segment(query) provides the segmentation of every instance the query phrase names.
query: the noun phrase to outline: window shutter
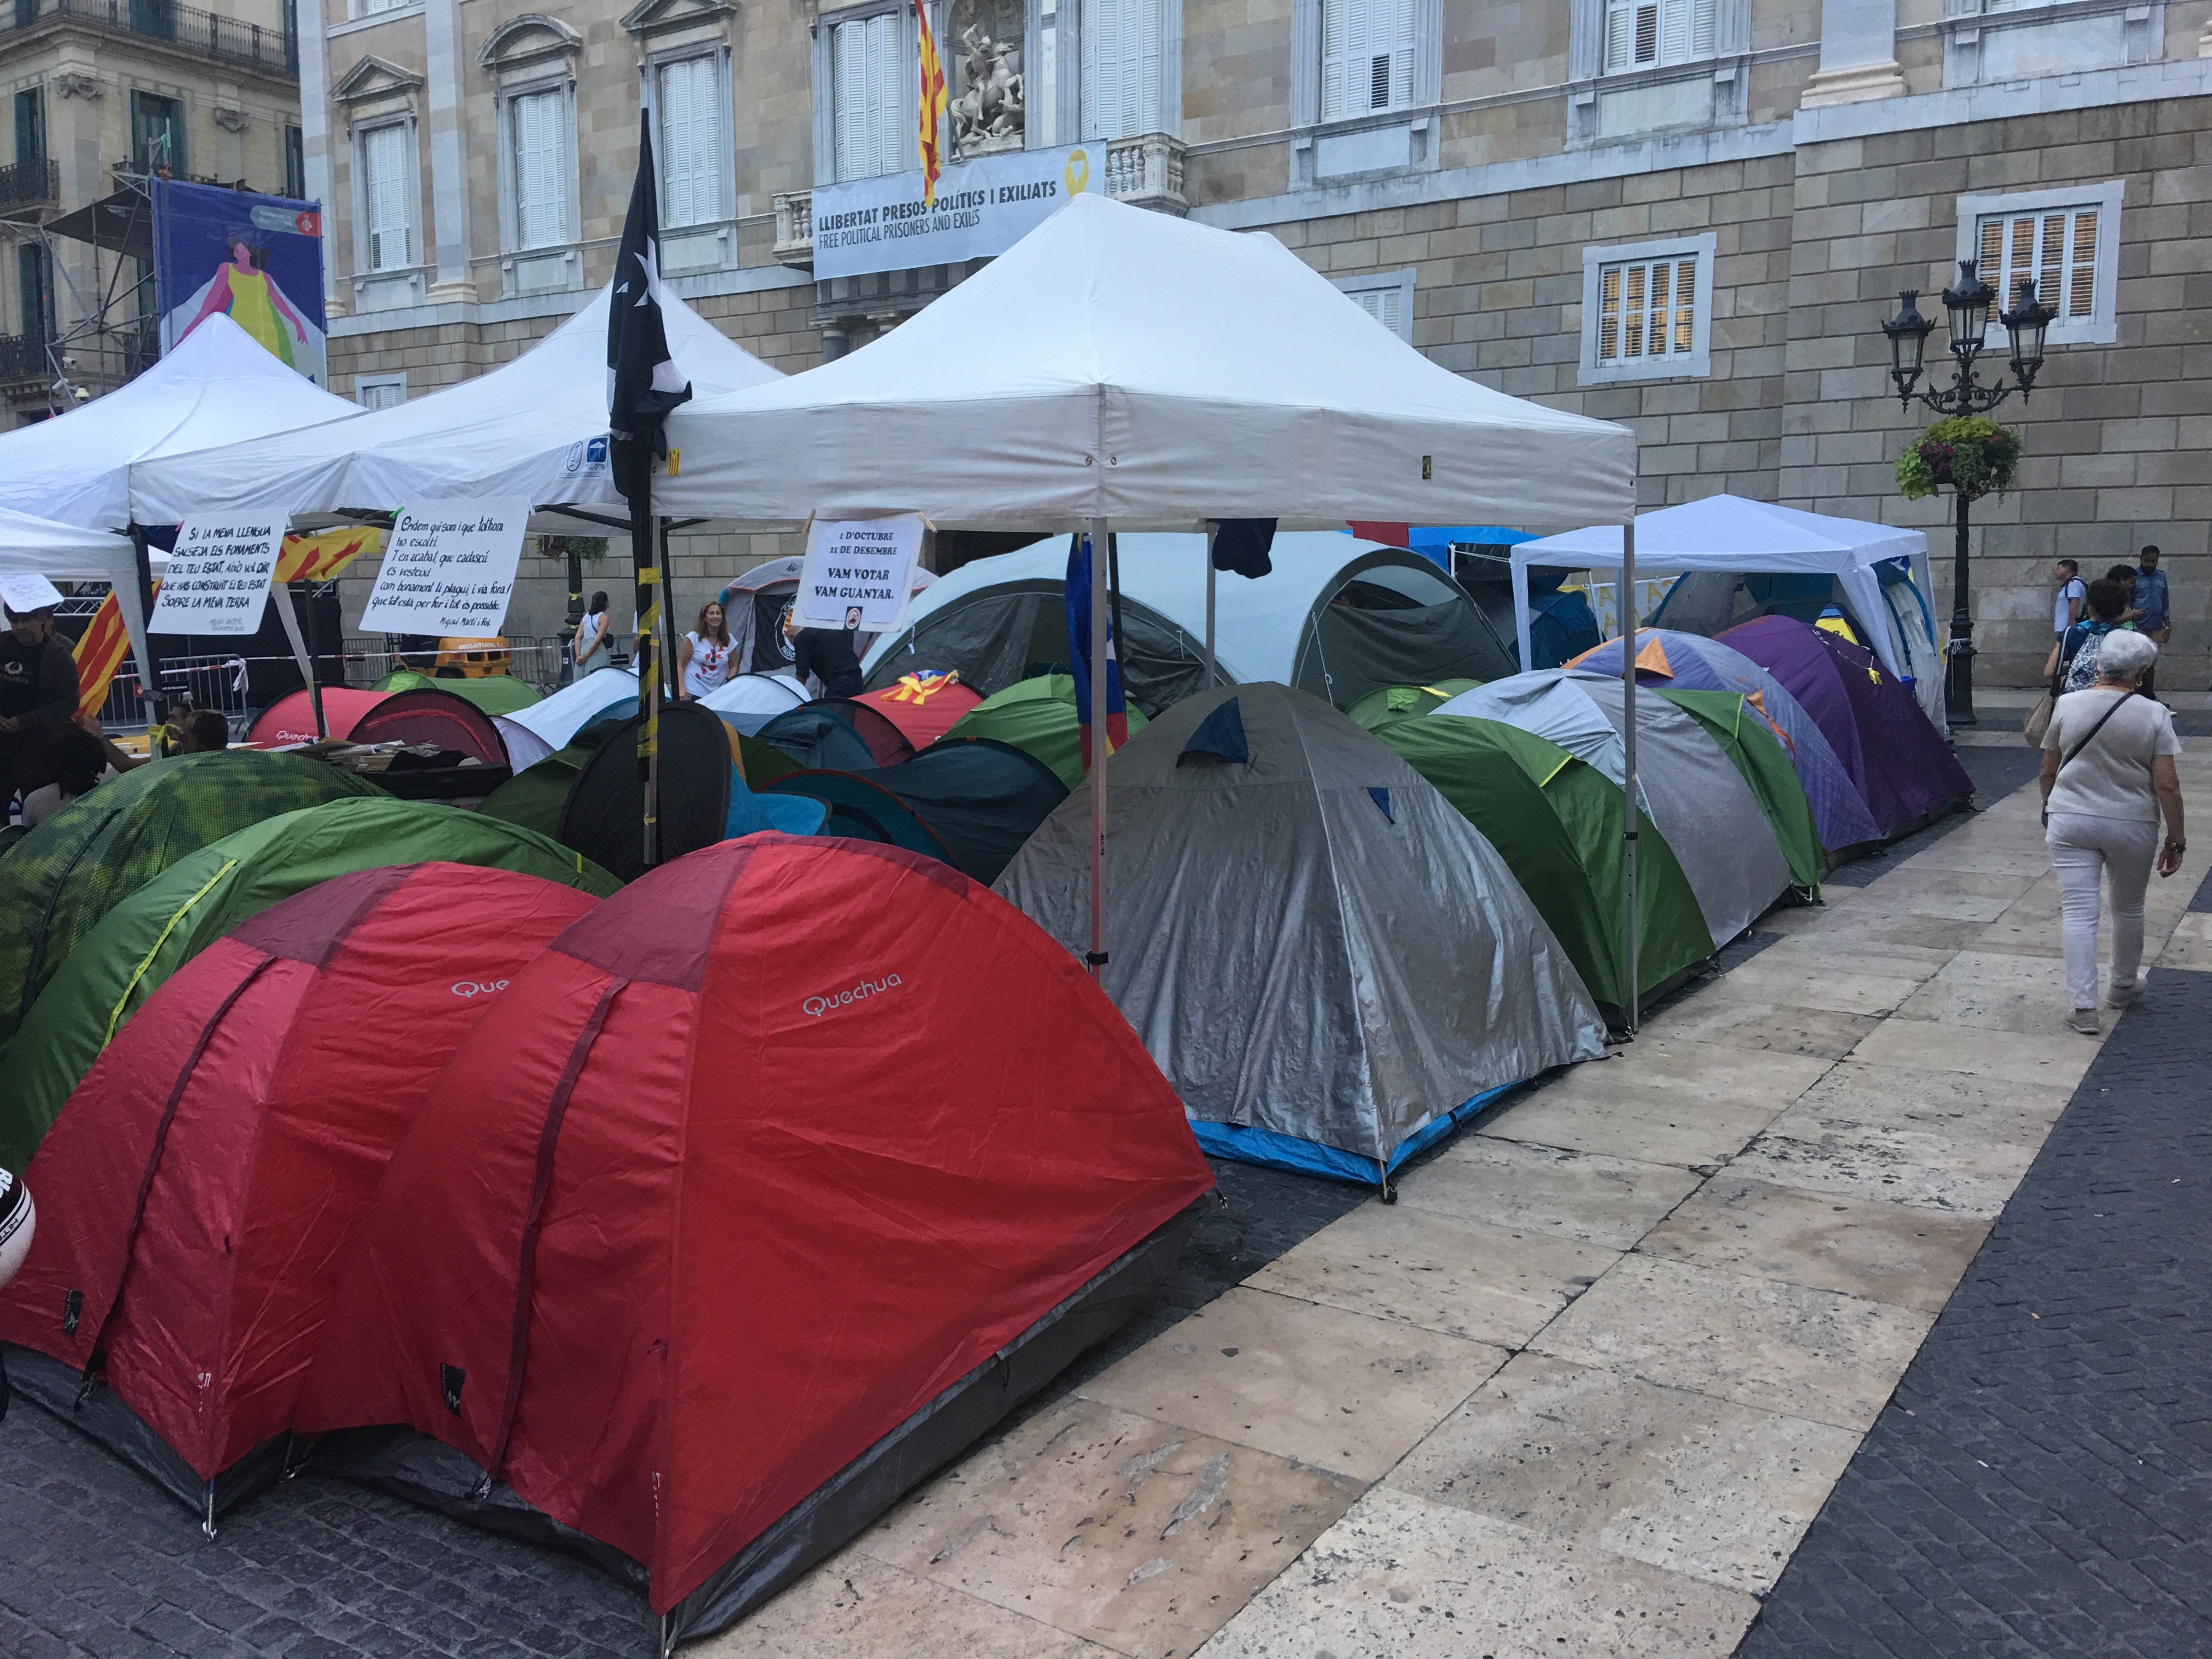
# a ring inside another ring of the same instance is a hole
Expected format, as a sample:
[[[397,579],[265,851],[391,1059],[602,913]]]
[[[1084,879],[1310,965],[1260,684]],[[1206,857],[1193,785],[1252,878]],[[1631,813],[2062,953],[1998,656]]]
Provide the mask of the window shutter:
[[[715,60],[710,57],[688,59],[664,66],[660,72],[660,137],[663,177],[661,209],[663,223],[670,228],[708,222],[720,216],[720,161],[722,149]]]
[[[2071,245],[2066,254],[2066,281],[2063,307],[2057,300],[2056,287],[2045,303],[2068,319],[2093,318],[2094,309],[2095,257],[2099,214],[2094,207],[2075,210]]]
[[[528,249],[557,245],[567,240],[564,98],[558,90],[526,94],[513,100],[517,231],[520,246]]]
[[[902,127],[903,104],[900,89],[900,15],[888,13],[836,26],[832,42],[837,179],[841,180],[874,176],[909,166]]]
[[[2034,277],[2039,301],[2054,313],[2059,324],[2093,319],[2096,310],[2095,273],[2100,211],[2094,205],[1986,216],[1978,224],[1978,272],[1999,295],[1990,324],[1996,327],[1996,312],[2017,305],[2021,279]]]
[[[1352,25],[1351,0],[1322,0],[1322,119],[1328,120],[1341,118],[1347,112],[1344,97],[1347,64],[1352,47],[1347,37]]]
[[[1158,113],[1162,47],[1162,9],[1158,0],[1122,0],[1133,15],[1124,27],[1138,44],[1131,60],[1131,82],[1125,93],[1126,125],[1122,137],[1157,131],[1161,125]]]
[[[412,263],[406,168],[408,148],[404,127],[393,125],[374,129],[362,137],[363,198],[368,216],[368,270],[377,271],[401,269]]]
[[[1083,99],[1085,137],[1091,140],[1111,139],[1156,130],[1160,126],[1159,101],[1162,57],[1162,15],[1158,0],[1100,0],[1085,10],[1082,32]]]
[[[1415,32],[1413,0],[1394,0],[1392,14],[1393,33],[1390,44],[1390,106],[1396,108],[1410,106],[1413,100],[1413,76]]]

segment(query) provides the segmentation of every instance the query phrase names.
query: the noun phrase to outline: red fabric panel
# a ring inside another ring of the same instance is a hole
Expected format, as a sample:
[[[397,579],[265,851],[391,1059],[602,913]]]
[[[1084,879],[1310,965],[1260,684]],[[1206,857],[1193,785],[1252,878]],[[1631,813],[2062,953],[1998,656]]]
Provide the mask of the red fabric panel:
[[[372,868],[331,878],[251,917],[234,928],[229,937],[265,952],[320,967],[343,941],[356,921],[374,909],[389,891],[420,866],[402,865]]]
[[[1351,521],[1348,527],[1355,538],[1385,545],[1410,549],[1410,524],[1377,521]]]
[[[441,749],[457,750],[486,764],[505,765],[507,761],[504,743],[489,715],[456,695],[429,687],[390,693],[356,722],[350,736],[358,743],[434,744]]]
[[[305,689],[287,695],[264,711],[250,731],[248,743],[263,748],[317,740],[313,704]],[[323,695],[325,721],[331,738],[348,738],[361,718],[392,693],[342,688],[325,688]]]
[[[891,766],[912,757],[916,748],[890,715],[866,701],[855,699],[852,705],[853,721],[856,733],[863,739],[876,766]]]
[[[399,1152],[363,1226],[301,1418],[305,1430],[405,1420],[483,1461],[498,1429],[522,1228],[548,1104],[599,996],[643,941],[654,896],[676,926],[701,890],[701,867],[732,870],[699,992],[638,981],[620,989],[568,1097],[538,1249],[528,1358],[503,1476],[530,1503],[648,1564],[654,1608],[665,1612],[793,1504],[1211,1187],[1180,1104],[1125,1023],[1066,953],[988,890],[836,840],[762,836],[696,853],[630,886],[538,958],[462,1046]],[[468,1372],[458,1414],[440,1400],[439,1365]]]
[[[893,684],[856,699],[862,706],[880,713],[896,727],[916,751],[943,736],[959,718],[982,701],[981,693],[958,681],[945,683],[941,677],[908,675]]]

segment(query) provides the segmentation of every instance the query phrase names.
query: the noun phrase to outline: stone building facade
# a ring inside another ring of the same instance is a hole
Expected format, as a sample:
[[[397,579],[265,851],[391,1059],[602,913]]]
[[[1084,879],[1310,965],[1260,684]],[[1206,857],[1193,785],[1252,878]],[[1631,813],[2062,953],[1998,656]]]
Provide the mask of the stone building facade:
[[[290,0],[210,0],[211,10],[155,0],[14,0],[0,10],[0,429],[43,417],[77,399],[111,389],[157,353],[149,282],[143,283],[145,328],[138,328],[142,273],[132,261],[43,228],[112,193],[123,179],[167,162],[173,177],[295,197],[306,189],[295,33]]]
[[[1274,234],[1439,363],[1514,394],[1627,423],[1638,432],[1647,506],[1723,490],[1929,529],[1947,615],[1949,500],[1901,501],[1892,466],[1905,437],[1928,419],[1890,395],[1881,322],[1906,287],[1931,296],[1973,257],[2003,290],[2032,274],[2060,313],[2033,398],[2002,406],[2027,442],[2019,489],[1977,506],[1974,590],[1984,684],[2030,683],[2049,641],[2050,560],[2071,554],[2093,574],[2149,542],[2166,551],[2179,612],[2169,686],[2212,677],[2212,0],[931,0],[955,100],[944,140],[955,164],[1012,149],[1093,145],[1112,194],[1221,227]],[[506,361],[579,307],[607,276],[634,167],[641,100],[658,123],[667,272],[692,304],[768,362],[794,372],[861,343],[967,274],[963,264],[817,279],[810,191],[911,165],[915,22],[907,4],[647,0],[626,12],[569,0],[530,13],[494,0],[323,0],[322,28],[302,45],[306,172],[331,223],[332,386],[370,404],[416,396]],[[704,538],[680,544],[675,600],[684,611],[763,547]],[[554,570],[526,581],[518,631],[552,631]]]

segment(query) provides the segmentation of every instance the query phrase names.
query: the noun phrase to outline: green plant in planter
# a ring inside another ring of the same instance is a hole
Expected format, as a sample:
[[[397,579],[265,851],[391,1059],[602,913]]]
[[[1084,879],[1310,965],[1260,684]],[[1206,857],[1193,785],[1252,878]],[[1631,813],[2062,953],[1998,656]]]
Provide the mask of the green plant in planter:
[[[1895,465],[1900,493],[1908,499],[1923,498],[1946,485],[1968,501],[2008,491],[2013,484],[2021,450],[2018,432],[1982,416],[1955,416],[1935,422],[1907,446]]]

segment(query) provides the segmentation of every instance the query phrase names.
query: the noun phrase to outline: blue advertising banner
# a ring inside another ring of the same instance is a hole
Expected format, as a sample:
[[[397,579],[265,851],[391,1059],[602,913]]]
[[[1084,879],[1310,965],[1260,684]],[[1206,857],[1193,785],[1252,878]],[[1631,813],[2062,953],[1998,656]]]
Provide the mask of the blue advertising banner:
[[[161,315],[161,345],[165,354],[210,315],[224,312],[261,345],[319,386],[328,386],[320,212],[314,204],[157,179],[153,179],[155,289]]]

